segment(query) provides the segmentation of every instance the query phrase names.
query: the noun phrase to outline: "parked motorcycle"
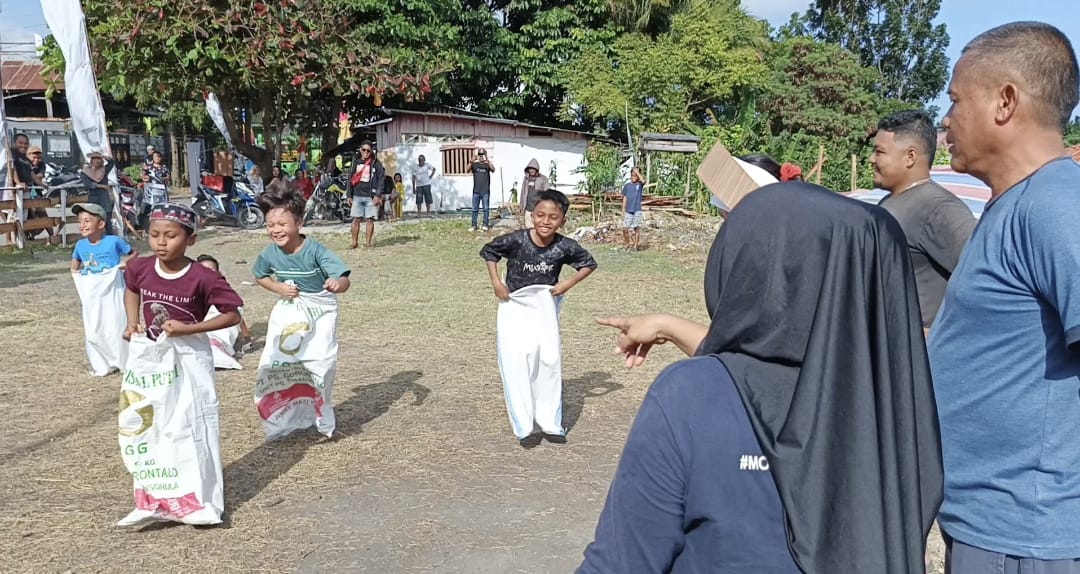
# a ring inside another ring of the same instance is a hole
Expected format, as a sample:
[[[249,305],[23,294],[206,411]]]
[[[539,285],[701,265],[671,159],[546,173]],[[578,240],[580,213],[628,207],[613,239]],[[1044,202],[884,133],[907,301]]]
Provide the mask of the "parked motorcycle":
[[[225,193],[218,193],[215,189],[201,183],[198,187],[192,207],[196,214],[203,218],[215,218],[224,219],[235,223],[245,229],[251,230],[261,228],[265,221],[265,215],[256,202],[254,195],[248,192],[246,188],[234,187],[234,196],[230,201]]]
[[[347,222],[349,218],[349,209],[346,202],[347,190],[347,176],[343,175],[335,179],[328,175],[324,175],[308,200],[305,207],[304,225],[314,220]]]

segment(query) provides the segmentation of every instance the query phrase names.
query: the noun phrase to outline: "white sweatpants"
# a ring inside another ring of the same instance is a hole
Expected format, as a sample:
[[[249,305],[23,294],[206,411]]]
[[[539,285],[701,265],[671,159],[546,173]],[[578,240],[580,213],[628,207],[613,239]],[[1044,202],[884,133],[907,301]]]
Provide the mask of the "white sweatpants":
[[[535,285],[522,288],[511,294],[511,300],[500,303],[497,318],[497,338],[498,358],[508,413],[515,436],[520,439],[530,436],[537,425],[546,434],[563,435],[562,416],[561,341],[559,329],[558,303],[550,292],[551,286]]]

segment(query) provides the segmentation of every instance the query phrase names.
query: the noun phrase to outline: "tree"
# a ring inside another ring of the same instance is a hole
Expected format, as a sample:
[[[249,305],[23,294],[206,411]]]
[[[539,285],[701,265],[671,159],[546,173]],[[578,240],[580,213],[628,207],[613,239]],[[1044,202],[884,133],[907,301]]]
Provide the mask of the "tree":
[[[167,0],[134,0],[118,11],[114,2],[83,0],[99,87],[119,97],[131,97],[139,106],[167,108],[178,103],[200,101],[204,92],[215,91],[222,103],[232,141],[241,152],[265,167],[272,159],[284,125],[312,121],[312,109],[324,109],[326,101],[339,101],[351,95],[362,94],[377,102],[386,94],[399,94],[409,98],[422,97],[430,91],[431,76],[440,72],[437,46],[413,45],[409,51],[398,45],[391,50],[371,44],[366,18],[379,13],[384,4],[373,0],[284,0],[246,3],[174,2]],[[257,147],[249,137],[252,115],[261,115],[268,148]],[[53,68],[63,68],[58,50],[47,49],[44,58]],[[398,19],[382,24],[407,33],[407,26]]]
[[[877,91],[880,96],[912,103],[927,104],[940,94],[948,78],[948,61],[945,51],[950,41],[945,24],[932,24],[940,9],[940,0],[815,0],[803,19],[794,19],[784,29],[785,34],[797,34],[800,28],[819,39],[834,43],[858,55],[862,65],[876,68],[881,75]]]
[[[825,144],[829,160],[823,173],[823,184],[833,189],[846,189],[849,184],[850,169],[849,154],[862,152],[880,116],[904,106],[901,102],[886,100],[873,91],[880,78],[877,70],[859,65],[857,56],[835,44],[821,42],[808,38],[792,38],[776,43],[770,52],[771,84],[760,100],[759,111],[764,115],[769,149],[778,159],[796,162],[804,166],[814,165],[817,161],[820,144]]]
[[[765,86],[768,72],[761,46],[766,35],[763,23],[748,16],[735,0],[713,0],[674,17],[670,31],[653,38],[640,33],[628,33],[619,36],[611,47],[592,45],[564,71],[565,84],[571,97],[564,111],[571,114],[576,110],[602,128],[621,123],[628,109],[630,127],[636,131],[695,131],[710,122],[736,117],[755,91]]]
[[[1073,120],[1066,125],[1064,132],[1064,140],[1066,146],[1075,146],[1080,145],[1080,116],[1075,116]]]

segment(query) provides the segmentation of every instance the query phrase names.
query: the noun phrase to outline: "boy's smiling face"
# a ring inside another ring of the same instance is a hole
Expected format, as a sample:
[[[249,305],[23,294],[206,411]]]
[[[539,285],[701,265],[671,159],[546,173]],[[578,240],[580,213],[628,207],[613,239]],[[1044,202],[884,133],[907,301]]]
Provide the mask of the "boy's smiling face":
[[[532,216],[536,232],[539,237],[546,241],[552,239],[565,222],[565,217],[559,205],[552,201],[545,200],[537,203],[532,212]]]
[[[288,210],[283,208],[271,209],[266,215],[266,223],[268,231],[273,242],[281,248],[287,250],[291,247],[295,247],[300,237],[300,222],[294,214]]]
[[[95,237],[99,238],[105,227],[105,221],[96,215],[86,212],[81,212],[78,216],[78,225],[81,236],[92,239]]]

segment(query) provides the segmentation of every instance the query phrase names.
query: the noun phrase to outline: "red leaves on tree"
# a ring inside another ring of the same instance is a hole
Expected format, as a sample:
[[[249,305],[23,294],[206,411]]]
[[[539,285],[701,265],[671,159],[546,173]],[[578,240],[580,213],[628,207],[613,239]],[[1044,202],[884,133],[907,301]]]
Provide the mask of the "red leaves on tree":
[[[262,16],[266,14],[267,10],[267,6],[263,3],[259,2],[254,5],[255,11],[258,16]]]

